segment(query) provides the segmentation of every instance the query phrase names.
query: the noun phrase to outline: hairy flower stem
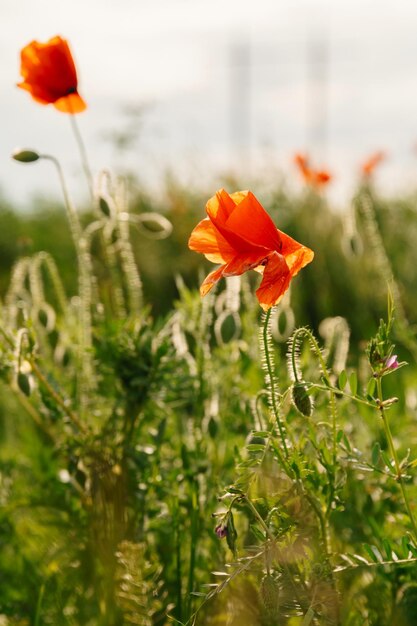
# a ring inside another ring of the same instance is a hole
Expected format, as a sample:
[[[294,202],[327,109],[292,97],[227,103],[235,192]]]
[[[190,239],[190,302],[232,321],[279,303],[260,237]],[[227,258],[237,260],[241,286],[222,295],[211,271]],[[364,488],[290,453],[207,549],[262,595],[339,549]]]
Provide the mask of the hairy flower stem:
[[[377,384],[377,394],[379,402],[378,410],[383,421],[385,433],[394,462],[397,476],[396,479],[399,483],[405,505],[413,530],[413,537],[417,546],[417,527],[415,519],[411,509],[407,493],[404,484],[403,475],[398,458],[398,456],[394,444],[391,431],[383,403],[382,382],[381,378],[379,375],[376,380]]]
[[[332,385],[329,372],[327,368],[325,360],[316,339],[313,334],[308,328],[303,327],[296,330],[293,337],[291,352],[291,361],[294,379],[298,382],[298,375],[299,370],[296,359],[296,351],[298,343],[297,341],[298,337],[306,337],[310,343],[314,353],[318,359],[320,364],[320,369],[328,387],[327,389],[330,394],[330,411],[332,423],[332,471],[329,477],[331,482],[328,505],[326,515],[330,514],[335,487],[337,458],[337,415],[335,393],[332,389]]]
[[[276,383],[273,364],[273,356],[271,350],[270,338],[271,334],[270,327],[270,320],[272,308],[269,308],[264,317],[264,322],[262,335],[263,339],[263,345],[265,362],[267,374],[267,387],[269,387],[270,404],[270,408],[276,421],[280,436],[285,456],[285,461],[281,458],[280,460],[282,465],[288,470],[288,462],[289,454],[283,425],[281,421],[277,399]]]
[[[61,165],[55,157],[48,155],[42,155],[42,158],[49,160],[53,163],[57,171],[61,186],[71,232],[77,256],[79,275],[80,320],[80,343],[79,350],[80,372],[80,398],[81,414],[86,412],[87,399],[93,385],[92,338],[92,318],[91,314],[92,294],[92,281],[93,275],[91,259],[88,248],[88,243],[83,233],[77,212],[70,199]]]

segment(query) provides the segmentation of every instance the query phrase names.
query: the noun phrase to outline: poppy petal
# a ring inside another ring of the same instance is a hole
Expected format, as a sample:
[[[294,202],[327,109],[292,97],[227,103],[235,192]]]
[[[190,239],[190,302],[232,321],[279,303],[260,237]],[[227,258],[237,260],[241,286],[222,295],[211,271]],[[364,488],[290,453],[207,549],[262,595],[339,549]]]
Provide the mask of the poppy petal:
[[[260,265],[267,257],[264,251],[259,252],[257,251],[251,254],[238,255],[225,266],[223,273],[224,276],[233,276],[240,275],[249,270],[254,269]]]
[[[218,281],[222,278],[224,269],[227,266],[223,265],[212,272],[207,276],[203,282],[200,287],[200,294],[203,298],[211,290]]]
[[[257,289],[256,294],[261,307],[266,310],[277,304],[289,287],[291,278],[291,274],[284,257],[280,254],[276,252],[272,252],[268,257],[260,287]]]
[[[252,193],[249,191],[235,194],[240,200],[226,222],[226,227],[239,235],[244,239],[255,245],[265,247],[271,250],[280,250],[280,237],[276,227],[271,218]],[[242,199],[242,193],[245,194]]]
[[[74,62],[67,41],[56,35],[44,44],[33,40],[21,50],[21,74],[24,80],[17,86],[28,91],[36,101],[45,104],[54,104],[57,109],[66,113],[79,113],[87,107],[84,101],[79,95],[77,88],[77,74]]]
[[[271,249],[266,246],[268,245],[253,243],[243,236],[234,228],[228,227],[228,221],[236,209],[236,205],[233,199],[225,190],[221,189],[207,202],[206,207],[207,213],[210,219],[232,248],[238,253],[254,253],[256,249],[266,251]],[[246,197],[249,192],[238,192],[237,196],[242,197]]]
[[[302,245],[298,250],[294,251],[292,254],[285,256],[285,259],[291,274],[291,277],[295,276],[299,271],[313,260],[314,256],[314,252],[310,249]]]
[[[85,102],[78,93],[73,93],[61,98],[60,98],[53,103],[54,107],[58,110],[65,113],[71,113],[69,114],[79,113],[85,110],[87,106]]]
[[[205,218],[193,230],[189,239],[188,244],[190,249],[203,254],[213,263],[225,263],[232,259],[235,254],[234,250],[215,227],[209,219]]]
[[[216,192],[216,194],[208,200],[206,207],[207,213],[212,221],[224,225],[226,221],[235,208],[235,203],[230,195],[222,188]]]
[[[314,257],[314,252],[305,246],[304,246],[281,231],[279,232],[282,243],[281,253],[282,253],[293,276],[303,267],[312,261]]]

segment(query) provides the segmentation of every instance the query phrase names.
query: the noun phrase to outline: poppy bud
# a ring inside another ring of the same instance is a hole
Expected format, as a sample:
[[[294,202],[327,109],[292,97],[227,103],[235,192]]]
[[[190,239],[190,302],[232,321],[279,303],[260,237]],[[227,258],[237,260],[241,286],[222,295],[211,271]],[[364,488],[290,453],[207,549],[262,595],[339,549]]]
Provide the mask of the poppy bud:
[[[36,152],[32,150],[24,150],[16,149],[12,154],[12,158],[17,161],[24,163],[28,163],[37,161],[40,157],[40,155]]]
[[[19,372],[17,376],[17,384],[19,388],[25,395],[29,397],[31,392],[30,382],[28,376],[22,372]]]
[[[311,397],[307,392],[307,385],[302,382],[295,382],[292,388],[292,400],[296,408],[303,416],[308,417],[312,416],[313,407],[313,403]]]
[[[111,212],[109,204],[105,198],[101,197],[99,199],[99,208],[103,215],[110,218]]]

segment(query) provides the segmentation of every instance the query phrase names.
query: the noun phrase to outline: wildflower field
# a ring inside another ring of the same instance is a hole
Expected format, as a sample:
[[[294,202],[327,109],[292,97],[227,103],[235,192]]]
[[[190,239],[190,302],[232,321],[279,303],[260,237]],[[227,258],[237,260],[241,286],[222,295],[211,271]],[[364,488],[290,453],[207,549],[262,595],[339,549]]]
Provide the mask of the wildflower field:
[[[74,206],[61,162],[36,146],[18,149],[12,155],[21,173],[45,159],[62,187],[62,205],[38,203],[29,214],[18,213],[3,200],[0,207],[1,295],[0,350],[0,626],[164,626],[415,626],[417,622],[417,245],[417,195],[381,198],[373,174],[385,155],[376,152],[363,162],[355,193],[346,212],[335,211],[325,196],[333,174],[318,168],[302,152],[294,157],[294,174],[304,181],[301,193],[288,192],[282,182],[219,179],[216,189],[186,188],[170,179],[156,199],[143,187],[130,194],[126,181],[90,165],[77,118],[88,105],[79,92],[76,69],[67,40],[56,36],[46,42],[33,41],[21,49],[21,87],[38,107],[50,105],[50,113],[70,118],[80,162],[80,179],[85,176],[91,196],[82,208]]]

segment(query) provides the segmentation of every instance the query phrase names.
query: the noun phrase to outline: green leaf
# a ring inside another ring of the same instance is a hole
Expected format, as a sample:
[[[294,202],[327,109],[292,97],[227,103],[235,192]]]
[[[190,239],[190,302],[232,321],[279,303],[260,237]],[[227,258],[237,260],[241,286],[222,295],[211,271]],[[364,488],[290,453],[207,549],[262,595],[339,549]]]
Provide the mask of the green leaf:
[[[246,449],[251,452],[264,452],[265,448],[265,445],[263,444],[257,444],[251,443],[246,446]]]
[[[338,378],[338,386],[340,390],[343,390],[345,387],[347,383],[347,375],[345,370],[342,370],[339,375]]]
[[[372,449],[371,460],[372,458],[372,463],[375,467],[377,465],[380,457],[381,449],[379,442],[375,442]]]
[[[374,547],[376,546],[371,546],[368,544],[363,544],[363,547],[364,549],[370,557],[372,561],[376,563],[379,562],[379,557],[378,559],[376,552],[373,550],[378,550]],[[379,550],[378,553],[379,555]]]
[[[417,558],[417,548],[415,548],[413,544],[409,542],[408,545],[409,550],[414,558]]]
[[[382,543],[385,552],[388,560],[391,560],[392,558],[392,548],[390,542],[385,538]]]
[[[349,384],[352,396],[356,396],[357,392],[357,387],[358,383],[357,379],[357,375],[355,371],[353,371],[350,375],[349,380]]]
[[[226,537],[227,545],[234,555],[236,554],[236,546],[237,532],[235,528],[233,515],[232,511],[230,511],[227,518],[227,532]]]
[[[343,441],[348,451],[351,452],[352,449],[350,444],[349,440],[345,434],[343,434]]]
[[[380,454],[383,460],[386,465],[391,471],[391,472],[395,473],[395,468],[392,462],[392,461],[386,453],[386,452],[382,450],[381,449]]]
[[[301,626],[309,626],[313,619],[315,615],[315,614],[314,610],[310,607],[305,615],[303,620]]]
[[[403,536],[401,540],[402,558],[408,558],[409,551],[408,542],[409,544],[409,539],[407,536]]]
[[[375,378],[371,378],[368,383],[366,392],[367,394],[367,396],[369,396],[373,398],[373,395],[375,391],[376,383]]]

